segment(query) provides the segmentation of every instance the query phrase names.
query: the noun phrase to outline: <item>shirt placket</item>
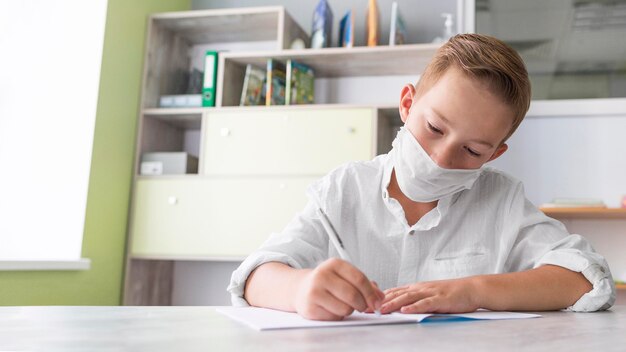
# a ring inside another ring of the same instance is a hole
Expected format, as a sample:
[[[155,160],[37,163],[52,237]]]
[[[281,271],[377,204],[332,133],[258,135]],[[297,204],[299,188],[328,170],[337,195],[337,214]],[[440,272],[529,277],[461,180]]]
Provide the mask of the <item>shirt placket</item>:
[[[412,228],[408,228],[403,235],[402,248],[400,260],[400,265],[397,282],[397,286],[401,286],[414,283],[417,275],[417,271],[418,267],[417,263],[419,259],[420,251],[419,231]]]

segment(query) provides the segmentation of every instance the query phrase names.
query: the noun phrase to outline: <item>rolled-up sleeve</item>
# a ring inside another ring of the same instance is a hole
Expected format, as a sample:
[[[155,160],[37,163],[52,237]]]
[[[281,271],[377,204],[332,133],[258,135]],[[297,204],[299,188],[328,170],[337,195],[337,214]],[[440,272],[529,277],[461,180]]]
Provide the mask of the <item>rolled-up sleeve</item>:
[[[320,198],[321,180],[306,188],[309,200],[305,208],[292,219],[282,232],[273,234],[263,243],[259,249],[249,255],[233,273],[227,290],[231,295],[231,301],[234,306],[246,306],[250,304],[244,299],[244,290],[247,279],[251,272],[264,263],[273,262],[280,262],[297,269],[306,268],[313,268],[328,257],[328,240],[316,212],[321,202]]]
[[[580,272],[593,286],[592,290],[584,294],[571,306],[566,308],[567,311],[588,312],[608,309],[614,304],[616,297],[616,291],[614,282],[607,262],[600,254],[596,253],[588,241],[580,235],[569,233],[561,222],[548,217],[527,200],[524,194],[523,187],[520,183],[511,198],[510,214],[507,219],[518,226],[511,226],[512,230],[517,231],[515,243],[511,249],[507,264],[509,271],[520,271],[549,264],[559,266],[575,272]]]
[[[582,237],[578,235],[571,235],[554,244],[552,249],[543,255],[540,260],[536,263],[535,267],[547,264],[556,265],[560,266],[575,272],[580,272],[593,286],[592,290],[586,293],[576,302],[571,306],[565,309],[570,311],[587,312],[601,310],[605,310],[611,307],[615,301],[616,297],[615,285],[609,269],[608,264],[604,258],[598,254],[594,252],[589,243]]]

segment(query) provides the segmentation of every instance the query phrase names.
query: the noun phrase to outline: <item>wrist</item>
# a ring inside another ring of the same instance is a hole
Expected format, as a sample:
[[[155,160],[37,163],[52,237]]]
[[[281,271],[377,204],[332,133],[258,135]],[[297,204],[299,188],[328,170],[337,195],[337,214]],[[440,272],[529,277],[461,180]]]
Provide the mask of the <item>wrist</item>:
[[[488,301],[487,296],[489,291],[486,286],[487,286],[487,275],[476,275],[468,278],[472,301],[475,307],[488,309]]]
[[[289,287],[290,296],[289,303],[289,307],[291,312],[297,312],[297,302],[301,291],[301,287],[307,276],[313,269],[294,269],[292,273],[293,275],[291,279],[291,287]]]

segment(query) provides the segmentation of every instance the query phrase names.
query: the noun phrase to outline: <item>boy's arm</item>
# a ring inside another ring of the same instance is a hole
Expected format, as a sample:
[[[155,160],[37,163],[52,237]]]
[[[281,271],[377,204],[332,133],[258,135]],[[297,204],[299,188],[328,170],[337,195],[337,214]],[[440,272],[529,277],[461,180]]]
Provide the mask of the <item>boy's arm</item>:
[[[536,310],[560,310],[571,306],[586,293],[592,290],[593,286],[582,274],[565,268],[553,265],[544,265],[537,268],[521,272],[490,275],[483,275],[475,277],[475,293],[479,300],[479,306],[491,310],[519,310],[523,311]]]
[[[270,262],[261,265],[251,272],[246,281],[244,292],[244,298],[252,306],[264,307],[286,311],[295,312],[295,307],[293,301],[293,294],[305,276],[312,269],[295,269],[282,263],[276,262]]]
[[[481,308],[498,311],[502,310],[529,311],[558,310],[571,306],[584,294],[592,289],[592,284],[581,274],[555,265],[545,265],[537,268],[521,272],[475,276],[459,279],[424,282],[414,284],[385,291],[386,297],[382,309],[383,313],[400,310],[404,313],[421,313],[428,312],[451,313],[471,312]]]

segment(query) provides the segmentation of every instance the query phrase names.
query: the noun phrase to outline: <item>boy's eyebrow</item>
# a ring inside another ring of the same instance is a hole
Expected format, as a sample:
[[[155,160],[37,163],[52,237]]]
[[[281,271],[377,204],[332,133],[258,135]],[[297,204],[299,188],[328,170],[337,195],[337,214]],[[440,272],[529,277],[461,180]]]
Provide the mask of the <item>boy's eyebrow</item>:
[[[430,109],[441,119],[448,125],[450,125],[450,121],[442,114],[433,108]],[[484,145],[490,148],[491,148],[495,147],[489,142],[482,140],[476,139],[478,140],[471,140],[471,142],[473,142]]]
[[[471,142],[473,142],[484,145],[490,148],[493,148],[493,145],[490,143],[486,141],[482,140],[471,140]]]

